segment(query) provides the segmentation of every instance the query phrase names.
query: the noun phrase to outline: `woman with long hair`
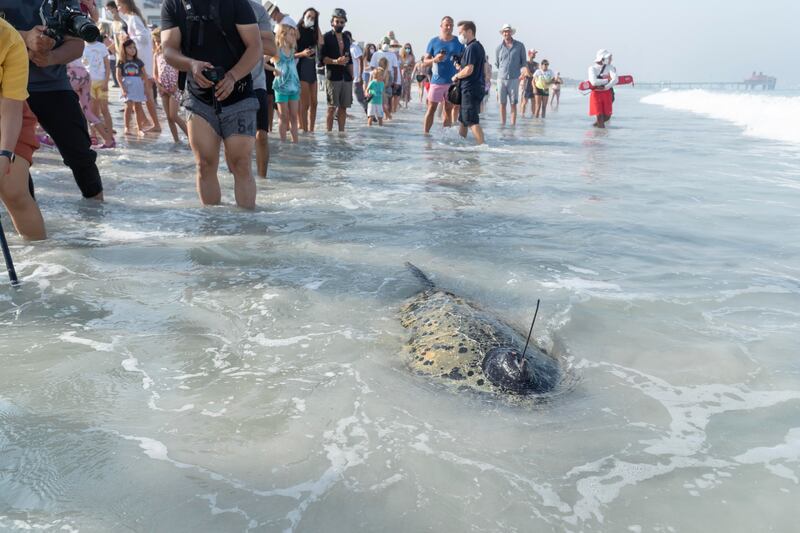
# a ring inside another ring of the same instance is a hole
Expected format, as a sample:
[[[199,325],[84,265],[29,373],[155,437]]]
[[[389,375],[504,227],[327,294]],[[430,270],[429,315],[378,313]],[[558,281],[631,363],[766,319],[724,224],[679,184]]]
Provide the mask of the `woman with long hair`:
[[[402,78],[401,81],[402,89],[400,101],[405,105],[406,109],[411,99],[411,89],[416,62],[412,47],[410,43],[406,43],[400,51],[400,65]]]
[[[319,27],[319,12],[313,8],[307,8],[297,27],[298,36],[295,57],[297,61],[297,69],[300,81],[300,88],[299,123],[302,130],[306,132],[313,132],[315,128],[316,117],[318,102],[318,90],[316,66],[318,48],[323,42],[322,32]]]
[[[371,43],[367,43],[364,48],[364,57],[362,75],[364,86],[366,87],[369,83],[371,79],[372,70],[373,70],[370,64],[372,59],[373,54],[376,53],[377,49],[376,45]]]
[[[143,63],[146,74],[145,85],[146,106],[152,123],[153,124],[144,131],[156,133],[162,131],[156,107],[153,74],[153,43],[151,31],[148,27],[141,11],[134,0],[117,0],[117,5],[120,13],[128,28],[128,36],[136,45],[139,57]]]

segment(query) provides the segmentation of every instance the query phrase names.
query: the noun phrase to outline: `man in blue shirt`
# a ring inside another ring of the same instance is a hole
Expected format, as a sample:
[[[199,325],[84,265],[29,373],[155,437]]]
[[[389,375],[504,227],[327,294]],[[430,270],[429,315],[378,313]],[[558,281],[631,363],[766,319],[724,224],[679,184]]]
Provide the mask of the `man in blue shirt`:
[[[479,116],[481,103],[484,97],[485,82],[484,71],[486,56],[483,46],[475,39],[476,27],[473,21],[462,21],[458,23],[459,41],[467,46],[460,62],[461,70],[453,76],[452,82],[460,81],[461,99],[461,104],[459,117],[460,127],[459,133],[462,137],[466,137],[468,128],[472,132],[478,145],[484,144],[484,135],[480,123]]]
[[[426,54],[423,60],[424,67],[432,67],[432,76],[427,98],[428,103],[424,121],[424,130],[426,134],[430,132],[439,103],[445,103],[444,127],[449,127],[455,119],[455,107],[447,101],[447,91],[451,83],[451,79],[456,71],[453,59],[460,57],[464,50],[464,46],[454,37],[453,32],[454,23],[453,18],[445,15],[440,24],[440,36],[432,38],[426,49]]]

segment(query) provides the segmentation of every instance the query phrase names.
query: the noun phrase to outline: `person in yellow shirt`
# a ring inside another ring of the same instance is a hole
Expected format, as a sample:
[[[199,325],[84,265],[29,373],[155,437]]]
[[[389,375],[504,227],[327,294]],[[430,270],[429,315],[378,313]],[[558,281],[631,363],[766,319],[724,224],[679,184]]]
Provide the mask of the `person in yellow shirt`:
[[[29,177],[29,170],[34,152],[39,146],[35,136],[36,119],[26,103],[28,96],[29,57],[25,43],[17,30],[4,20],[0,18],[0,199],[5,205],[17,230],[22,237],[29,240],[38,240],[47,238],[43,218],[33,195]]]

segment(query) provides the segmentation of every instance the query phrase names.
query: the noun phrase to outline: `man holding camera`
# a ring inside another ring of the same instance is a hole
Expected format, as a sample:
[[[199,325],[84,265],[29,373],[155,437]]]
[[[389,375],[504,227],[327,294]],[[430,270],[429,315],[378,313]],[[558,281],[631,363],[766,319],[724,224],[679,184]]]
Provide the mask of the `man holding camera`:
[[[183,105],[191,114],[188,122],[189,138],[197,166],[197,190],[203,205],[218,205],[221,201],[221,192],[217,175],[220,144],[223,144],[228,167],[234,176],[234,192],[237,205],[247,209],[255,209],[256,191],[251,165],[257,125],[256,118],[259,103],[254,92],[251,72],[262,59],[262,40],[254,12],[248,0],[165,0],[162,6],[162,45],[166,61],[184,74],[186,87]]]
[[[47,29],[42,23],[40,14],[41,0],[0,0],[0,13],[22,36],[27,48],[30,61],[28,88],[29,95],[28,104],[44,129],[54,141],[65,163],[72,171],[76,182],[84,198],[103,200],[103,187],[96,161],[96,154],[91,148],[91,141],[77,95],[72,89],[67,74],[66,64],[82,56],[84,41],[75,35],[90,28],[91,20],[81,15],[78,0],[51,0],[50,6],[55,8],[58,13],[74,13],[60,18],[65,26]]]

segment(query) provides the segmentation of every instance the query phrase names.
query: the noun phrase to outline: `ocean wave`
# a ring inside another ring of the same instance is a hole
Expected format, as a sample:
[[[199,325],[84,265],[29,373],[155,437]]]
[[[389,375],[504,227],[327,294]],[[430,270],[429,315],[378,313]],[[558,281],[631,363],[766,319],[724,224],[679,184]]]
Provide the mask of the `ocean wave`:
[[[743,128],[746,135],[796,144],[800,144],[800,97],[779,96],[759,94],[737,94],[714,92],[703,90],[695,90],[677,91],[666,90],[641,98],[642,103],[660,105],[669,109],[683,110],[731,122]]]

